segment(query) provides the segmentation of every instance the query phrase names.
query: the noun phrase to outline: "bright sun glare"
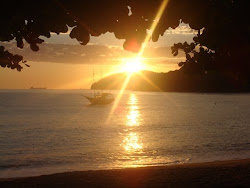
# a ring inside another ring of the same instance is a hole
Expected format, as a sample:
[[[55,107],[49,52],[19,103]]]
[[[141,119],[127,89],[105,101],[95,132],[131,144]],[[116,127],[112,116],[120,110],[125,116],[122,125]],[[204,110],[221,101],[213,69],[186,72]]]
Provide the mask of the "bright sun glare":
[[[141,59],[137,58],[132,58],[134,59],[126,59],[126,61],[124,63],[123,68],[124,72],[131,73],[135,73],[141,71],[143,69],[143,65]]]

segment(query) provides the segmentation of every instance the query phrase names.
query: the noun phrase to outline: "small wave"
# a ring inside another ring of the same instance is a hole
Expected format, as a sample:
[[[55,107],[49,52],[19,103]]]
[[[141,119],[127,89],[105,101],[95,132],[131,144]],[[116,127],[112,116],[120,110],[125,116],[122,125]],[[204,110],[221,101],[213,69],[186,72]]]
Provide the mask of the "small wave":
[[[149,163],[140,164],[143,166],[161,166],[175,164],[182,164],[186,162],[188,160],[174,160],[176,161],[163,162]],[[138,166],[138,164],[132,164],[132,166]]]
[[[0,164],[0,170],[10,169],[14,169],[29,168],[34,168],[34,167],[36,168],[48,166],[56,166],[60,165],[71,164],[71,162],[69,161],[57,161],[53,160],[49,161],[50,160],[33,161],[27,160],[29,161],[24,161],[23,163],[19,162],[12,162],[11,164],[11,162],[4,164]]]
[[[7,164],[5,165],[0,165],[0,169],[3,170],[3,169],[16,168],[21,168],[31,166],[30,164]]]

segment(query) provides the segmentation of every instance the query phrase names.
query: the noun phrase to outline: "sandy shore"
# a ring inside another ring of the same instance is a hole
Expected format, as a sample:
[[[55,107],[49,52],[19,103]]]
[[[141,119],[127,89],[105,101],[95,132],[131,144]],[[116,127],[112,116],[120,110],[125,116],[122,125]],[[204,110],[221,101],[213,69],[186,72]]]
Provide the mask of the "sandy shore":
[[[250,187],[250,159],[245,159],[243,160],[239,160],[223,161],[202,163],[188,164],[154,167],[135,168],[114,170],[86,171],[67,172],[49,175],[45,175],[36,177],[4,179],[0,179],[0,188],[11,187],[21,187],[25,188],[32,187],[44,187],[48,188],[53,187],[117,187],[126,187],[216,187]]]

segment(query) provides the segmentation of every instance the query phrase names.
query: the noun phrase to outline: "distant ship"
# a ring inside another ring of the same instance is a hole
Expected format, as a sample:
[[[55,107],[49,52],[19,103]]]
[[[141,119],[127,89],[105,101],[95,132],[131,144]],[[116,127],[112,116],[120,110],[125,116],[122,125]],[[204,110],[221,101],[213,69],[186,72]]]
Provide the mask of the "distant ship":
[[[48,89],[44,87],[35,87],[31,86],[30,89]]]

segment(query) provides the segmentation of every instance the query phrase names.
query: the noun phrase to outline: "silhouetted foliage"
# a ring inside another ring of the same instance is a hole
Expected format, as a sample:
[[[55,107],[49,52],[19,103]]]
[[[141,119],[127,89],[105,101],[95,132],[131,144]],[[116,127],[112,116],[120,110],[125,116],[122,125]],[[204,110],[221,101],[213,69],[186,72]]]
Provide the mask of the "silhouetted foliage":
[[[23,61],[23,57],[19,55],[14,55],[6,50],[5,49],[3,46],[0,46],[0,66],[3,67],[7,67],[13,69],[18,69],[16,70],[21,71],[22,67],[20,64],[21,63],[22,63],[28,67],[30,66],[27,63],[26,65],[26,61]]]
[[[186,10],[191,10],[189,15],[182,17],[182,21],[189,24],[192,28],[198,30],[197,35],[192,39],[195,41],[189,44],[185,43],[174,44],[172,48],[172,52],[175,57],[178,53],[178,50],[183,50],[186,54],[186,61],[179,63],[179,66],[183,68],[187,72],[205,74],[210,70],[234,72],[239,79],[244,75],[249,75],[250,71],[249,56],[250,52],[249,43],[250,32],[249,27],[249,6],[247,5],[247,1],[241,0],[216,0],[198,1],[185,5]]]
[[[91,36],[98,36],[107,32],[112,32],[119,39],[126,39],[124,43],[124,49],[137,52],[146,35],[147,31],[153,22],[162,0],[90,0],[86,1],[78,0],[54,0],[32,1],[15,1],[6,1],[0,13],[0,22],[2,26],[0,32],[0,41],[7,42],[15,40],[18,48],[24,48],[24,40],[28,43],[33,51],[38,51],[40,44],[45,41],[40,36],[50,38],[52,33],[67,33],[70,27],[71,29],[69,36],[73,39],[78,40],[80,44],[85,45],[89,42]],[[196,30],[197,34],[194,38],[194,42],[190,43],[176,44],[172,47],[173,55],[177,55],[179,50],[183,50],[186,54],[187,60],[178,64],[187,72],[204,74],[208,71],[213,70],[227,70],[235,72],[239,78],[250,73],[249,62],[249,8],[247,0],[169,0],[168,5],[163,14],[151,38],[155,43],[164,33],[168,28],[177,28],[181,22],[189,24],[191,28]],[[22,69],[21,62],[23,62],[21,57],[10,53],[1,48],[0,53],[0,66],[20,70]]]

